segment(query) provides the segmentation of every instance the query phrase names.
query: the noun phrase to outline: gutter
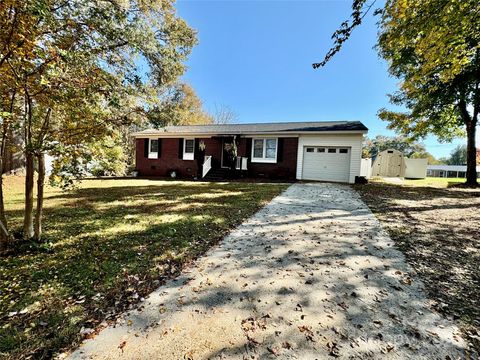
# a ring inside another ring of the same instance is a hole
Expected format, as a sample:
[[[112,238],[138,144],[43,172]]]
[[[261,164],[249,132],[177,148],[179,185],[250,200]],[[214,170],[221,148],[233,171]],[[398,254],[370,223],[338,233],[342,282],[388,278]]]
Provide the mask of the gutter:
[[[263,136],[282,135],[288,137],[297,137],[300,135],[323,135],[321,134],[330,135],[353,134],[367,134],[369,130],[346,130],[342,131],[336,130],[338,131],[300,131],[290,132],[286,131],[276,132],[239,132],[234,134],[224,133],[203,133],[181,132],[137,132],[130,135],[135,138],[171,138],[194,137],[213,137],[220,136],[218,137],[239,136],[250,137]]]

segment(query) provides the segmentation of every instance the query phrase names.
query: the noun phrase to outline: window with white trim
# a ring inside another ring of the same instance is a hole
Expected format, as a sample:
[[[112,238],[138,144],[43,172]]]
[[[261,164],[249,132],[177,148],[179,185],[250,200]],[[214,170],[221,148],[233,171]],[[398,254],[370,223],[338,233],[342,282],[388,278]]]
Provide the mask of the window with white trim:
[[[184,139],[183,144],[183,160],[194,160],[194,154],[195,140],[193,139]]]
[[[276,163],[277,159],[278,138],[253,138],[252,141],[252,162]]]
[[[158,149],[159,143],[158,139],[149,139],[148,152],[148,158],[152,159],[157,158],[158,158]]]

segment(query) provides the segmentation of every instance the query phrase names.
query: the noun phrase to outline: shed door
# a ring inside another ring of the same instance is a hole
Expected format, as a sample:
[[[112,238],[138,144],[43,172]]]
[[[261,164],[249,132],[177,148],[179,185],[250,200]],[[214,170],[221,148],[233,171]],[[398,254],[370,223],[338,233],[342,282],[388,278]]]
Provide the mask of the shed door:
[[[400,154],[388,151],[388,158],[386,176],[389,177],[400,177],[402,168],[401,166],[402,164],[402,155]]]
[[[303,168],[302,178],[307,180],[331,181],[336,182],[349,182],[350,163],[351,149],[347,147],[329,147],[307,146],[304,147]]]

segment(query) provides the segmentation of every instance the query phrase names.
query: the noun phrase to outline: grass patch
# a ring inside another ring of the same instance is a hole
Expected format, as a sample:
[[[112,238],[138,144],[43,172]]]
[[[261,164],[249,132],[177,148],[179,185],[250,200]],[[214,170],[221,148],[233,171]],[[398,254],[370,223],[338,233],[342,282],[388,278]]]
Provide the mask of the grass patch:
[[[399,181],[401,181],[401,185],[405,186],[416,187],[427,187],[444,188],[448,188],[460,184],[465,183],[466,179],[464,178],[445,178],[431,177],[427,177],[423,179],[403,179]],[[369,179],[369,183],[393,184],[393,183],[380,177],[376,177]]]
[[[420,186],[420,187],[424,186],[442,188],[447,188],[453,185],[465,183],[466,179],[464,178],[444,178],[432,177],[428,177],[424,179],[404,179],[404,185],[411,186]]]
[[[479,300],[480,288],[480,229],[478,225],[480,221],[480,191],[455,188],[441,188],[437,186],[418,186],[389,184],[378,182],[354,186],[364,200],[380,221],[398,247],[406,256],[408,262],[422,279],[434,309],[446,316],[457,320],[467,342],[472,344],[473,348],[480,354],[480,304]],[[431,184],[427,177],[425,185]]]
[[[211,183],[129,179],[125,180],[84,180],[76,190],[65,192],[47,186],[45,200],[44,234],[47,244],[39,248],[26,246],[16,253],[0,258],[0,358],[50,358],[56,353],[76,345],[82,338],[81,329],[85,334],[105,321],[113,320],[118,313],[129,308],[169,278],[179,273],[181,269],[216,243],[232,228],[251,215],[287,187],[281,184]],[[6,177],[5,183],[7,215],[11,229],[20,229],[22,224],[23,177]]]

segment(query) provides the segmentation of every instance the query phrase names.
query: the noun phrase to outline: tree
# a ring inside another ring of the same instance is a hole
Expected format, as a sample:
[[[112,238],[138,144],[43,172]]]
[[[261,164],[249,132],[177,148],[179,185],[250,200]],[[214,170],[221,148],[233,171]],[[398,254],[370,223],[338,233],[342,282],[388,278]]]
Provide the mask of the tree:
[[[213,123],[218,124],[230,124],[234,123],[238,120],[238,116],[229,106],[225,105],[216,105],[212,114],[213,122]]]
[[[363,157],[370,157],[374,156],[380,152],[389,149],[395,149],[403,153],[405,157],[414,158],[426,158],[429,164],[436,164],[437,162],[434,156],[427,152],[424,145],[420,143],[403,136],[390,137],[381,135],[378,135],[372,139],[366,138],[363,145]]]
[[[149,114],[149,118],[150,122],[154,127],[159,128],[169,125],[198,125],[209,124],[213,122],[212,118],[207,112],[203,110],[203,106],[202,102],[190,85],[183,83],[177,83],[168,89],[163,96],[160,104],[152,109]]]
[[[0,143],[0,251],[6,248],[10,239],[10,235],[8,229],[8,225],[4,205],[3,184],[4,164],[6,163],[8,151],[7,147],[9,140],[9,136],[12,132],[13,122],[12,114],[15,107],[15,96],[13,92],[9,94],[3,94],[0,110],[0,122],[1,126]]]
[[[449,141],[456,136],[467,135],[467,163],[466,186],[478,187],[476,175],[476,155],[475,136],[480,110],[480,15],[480,2],[476,0],[388,0],[383,9],[375,12],[380,15],[379,26],[379,35],[377,47],[381,56],[389,62],[389,72],[401,80],[399,91],[389,97],[392,104],[404,107],[407,111],[401,112],[382,109],[379,113],[380,118],[389,122],[389,128],[415,139],[424,137],[428,134],[435,134],[441,141]],[[342,24],[334,46],[323,62],[316,65],[323,66],[341,46],[371,7],[365,0],[354,0],[353,6],[352,20]]]
[[[394,149],[398,150],[404,154],[405,156],[410,157],[415,154],[425,154],[426,152],[424,145],[420,143],[411,140],[403,136],[398,136],[390,137],[381,135],[377,135],[376,137],[372,139],[366,138],[364,142],[364,149],[368,152],[370,156],[374,156],[380,152],[389,149]]]
[[[20,0],[5,0],[0,5],[0,24],[2,28],[0,39],[1,117],[3,129],[18,125],[22,129],[26,168],[25,197],[24,238],[40,240],[43,199],[45,152],[53,152],[67,164],[69,158],[76,162],[84,152],[87,144],[112,135],[115,129],[128,123],[135,114],[145,113],[157,102],[155,90],[164,88],[177,79],[185,70],[184,61],[197,41],[195,34],[182,19],[176,16],[172,1],[151,0],[147,1],[135,0],[122,2],[94,0],[88,2],[77,0],[38,0],[33,2]],[[38,164],[39,173],[37,185],[38,191],[36,216],[33,222],[33,177],[35,159]],[[0,195],[0,217],[3,212],[3,201]],[[143,71],[138,70],[141,61]]]
[[[124,176],[126,171],[127,157],[120,135],[121,134],[116,133],[113,135],[102,139],[92,144],[90,148],[91,152],[91,157],[89,160],[90,165],[87,171],[95,176]]]
[[[421,159],[426,158],[427,160],[427,164],[430,165],[435,165],[442,164],[441,160],[440,159],[436,159],[433,155],[427,152],[428,153],[422,154],[414,154],[410,157],[413,158],[418,158],[416,159],[423,158]]]
[[[467,146],[465,145],[459,145],[454,149],[451,151],[449,158],[445,162],[449,165],[465,165],[467,162]]]

